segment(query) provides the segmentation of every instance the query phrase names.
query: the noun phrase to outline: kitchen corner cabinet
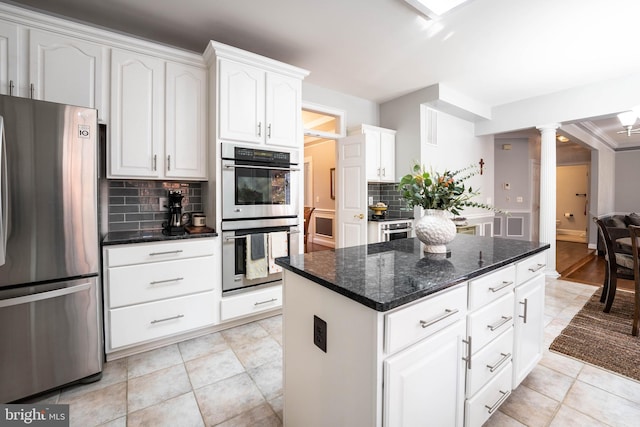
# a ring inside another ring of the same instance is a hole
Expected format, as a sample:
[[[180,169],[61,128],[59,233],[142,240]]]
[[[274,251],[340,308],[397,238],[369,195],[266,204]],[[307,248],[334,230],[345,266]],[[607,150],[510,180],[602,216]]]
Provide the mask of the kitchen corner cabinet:
[[[203,69],[165,61],[159,58],[113,48],[111,60],[111,93],[110,178],[123,177],[157,179],[206,179],[206,74]]]
[[[367,181],[372,182],[396,182],[395,173],[395,137],[396,131],[388,129],[367,125],[362,125],[353,133],[361,133],[365,135],[366,145],[366,171]]]
[[[215,324],[218,316],[217,304],[221,290],[209,273],[213,264],[214,252],[214,240],[209,238],[196,238],[187,240],[103,246],[103,275],[106,354]]]
[[[216,82],[216,86],[210,89],[217,91],[213,117],[216,122],[216,136],[219,140],[279,146],[301,149],[303,144],[301,105],[302,79],[308,75],[308,71],[216,42],[210,42],[204,55],[210,68],[211,80]]]

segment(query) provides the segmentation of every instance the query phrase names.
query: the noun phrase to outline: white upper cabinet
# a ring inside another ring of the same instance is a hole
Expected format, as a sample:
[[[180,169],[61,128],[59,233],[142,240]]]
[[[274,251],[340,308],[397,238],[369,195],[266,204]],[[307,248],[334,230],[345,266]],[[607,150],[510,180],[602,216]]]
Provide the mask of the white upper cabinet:
[[[367,125],[362,125],[355,130],[348,133],[353,134],[363,133],[366,138],[367,181],[372,182],[396,182],[395,173],[395,135],[396,131],[388,129]]]
[[[220,65],[219,96],[220,103],[219,110],[220,123],[219,130],[220,139],[260,143],[264,141],[265,129],[265,71],[254,67],[230,61],[221,61]]]
[[[17,94],[18,76],[17,47],[17,26],[12,23],[0,21],[0,94]]]
[[[205,54],[205,59],[210,66],[212,81],[216,81],[216,87],[211,89],[217,90],[215,110],[216,130],[215,137],[221,140],[299,148],[303,147],[303,140],[301,112],[301,81],[309,73],[304,70],[216,42],[210,42]]]
[[[201,179],[206,178],[207,172],[206,142],[207,80],[206,73],[204,69],[177,63],[166,63],[166,130],[165,141],[166,163],[165,176],[173,178],[188,178]]]
[[[87,107],[98,109],[99,117],[103,118],[102,90],[103,80],[102,74],[103,54],[103,47],[97,44],[48,32],[31,29],[29,33],[29,83],[26,95],[38,99],[54,102]]]
[[[154,178],[161,178],[164,168],[162,145],[164,126],[163,116],[164,104],[164,60],[128,51],[113,49],[111,60],[111,116],[110,139],[110,176],[116,176]]]
[[[220,122],[219,135],[221,139],[295,147],[299,147],[301,138],[301,80],[271,72],[267,72],[259,68],[231,61],[220,61]]]
[[[206,180],[206,102],[207,92],[206,73],[204,69],[128,51],[113,49],[111,61],[111,120],[109,177],[123,177],[157,179],[187,179]]]

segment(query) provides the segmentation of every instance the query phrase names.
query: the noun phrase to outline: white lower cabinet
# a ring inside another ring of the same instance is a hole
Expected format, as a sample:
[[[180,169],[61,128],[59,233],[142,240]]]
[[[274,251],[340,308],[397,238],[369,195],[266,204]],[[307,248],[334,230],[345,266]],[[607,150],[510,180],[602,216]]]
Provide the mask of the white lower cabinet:
[[[217,323],[220,286],[210,273],[214,267],[214,238],[195,238],[185,240],[105,246],[103,250],[103,256],[106,354],[126,348],[140,345]]]
[[[463,419],[464,391],[464,351],[465,327],[464,320],[460,320],[436,333],[432,336],[385,360],[384,365],[384,425],[409,427],[430,425],[437,426],[461,426]]]
[[[239,294],[231,296],[223,297],[220,303],[221,311],[220,316],[222,321],[255,314],[262,312],[279,308],[282,306],[282,285],[278,285],[267,288]]]
[[[488,383],[472,398],[467,400],[465,404],[465,427],[478,427],[484,424],[488,419],[510,395],[512,390],[511,385],[512,374],[511,363],[503,367],[492,380]]]
[[[517,287],[515,291],[515,314],[514,365],[513,388],[516,388],[533,369],[542,357],[544,349],[544,311],[545,277],[541,274]]]

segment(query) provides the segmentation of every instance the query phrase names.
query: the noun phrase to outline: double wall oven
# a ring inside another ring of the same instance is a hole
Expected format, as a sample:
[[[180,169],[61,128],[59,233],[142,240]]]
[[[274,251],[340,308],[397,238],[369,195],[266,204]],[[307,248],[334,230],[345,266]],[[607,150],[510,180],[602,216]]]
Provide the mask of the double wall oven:
[[[223,143],[221,147],[222,161],[222,222],[221,227],[223,243],[222,255],[223,269],[223,292],[238,292],[259,286],[279,283],[282,279],[282,272],[270,272],[264,277],[249,279],[246,274],[247,246],[247,238],[254,234],[262,234],[265,240],[270,233],[279,232],[287,232],[288,254],[298,253],[300,233],[299,220],[299,200],[300,172],[298,151],[274,150]]]

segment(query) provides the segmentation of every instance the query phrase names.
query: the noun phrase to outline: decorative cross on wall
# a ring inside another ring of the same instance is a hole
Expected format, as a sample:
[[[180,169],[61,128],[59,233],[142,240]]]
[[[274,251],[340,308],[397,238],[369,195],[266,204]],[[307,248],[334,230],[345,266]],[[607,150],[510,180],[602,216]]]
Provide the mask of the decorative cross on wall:
[[[480,173],[482,176],[483,172],[483,167],[485,163],[481,157],[479,164],[480,166]]]

